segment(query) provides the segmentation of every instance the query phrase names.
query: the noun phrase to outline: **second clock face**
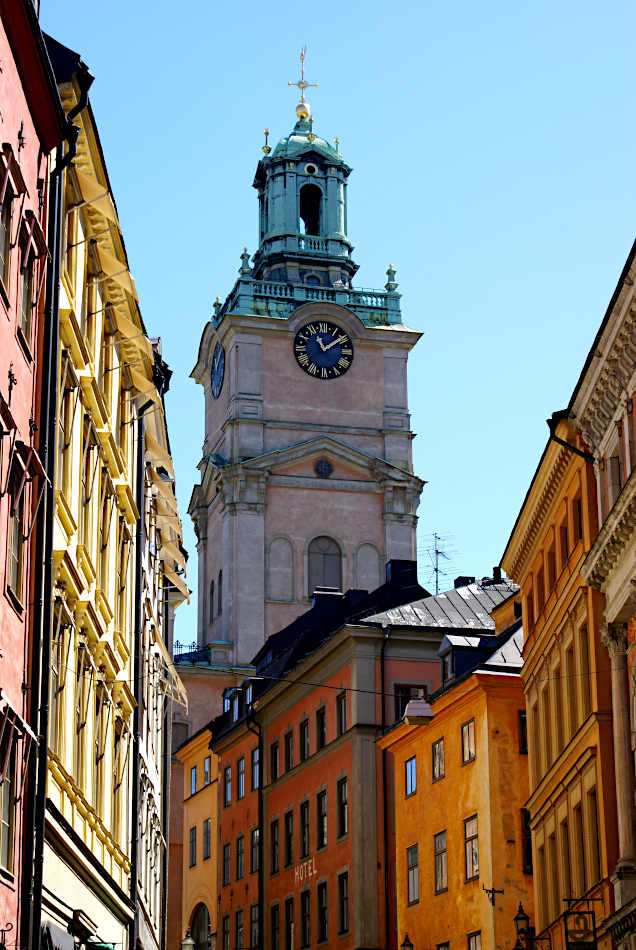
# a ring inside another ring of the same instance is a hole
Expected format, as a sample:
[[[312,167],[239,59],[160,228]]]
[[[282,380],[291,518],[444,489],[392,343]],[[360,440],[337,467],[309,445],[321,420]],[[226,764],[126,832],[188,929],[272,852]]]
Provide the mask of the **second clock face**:
[[[317,320],[302,327],[296,334],[294,341],[294,355],[301,368],[308,374],[320,379],[333,379],[342,375],[350,368],[354,354],[353,344],[347,332],[334,323]]]
[[[212,394],[215,399],[219,397],[223,383],[224,375],[225,352],[221,343],[217,341],[213,356],[211,371],[211,386]]]

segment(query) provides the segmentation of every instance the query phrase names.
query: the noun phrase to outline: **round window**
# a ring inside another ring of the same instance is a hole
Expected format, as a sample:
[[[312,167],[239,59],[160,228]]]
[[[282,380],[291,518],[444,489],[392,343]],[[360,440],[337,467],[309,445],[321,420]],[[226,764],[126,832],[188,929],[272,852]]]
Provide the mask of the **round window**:
[[[314,469],[316,473],[319,477],[326,478],[330,477],[333,471],[333,467],[330,462],[326,459],[320,459],[315,462]]]
[[[314,163],[309,163],[305,165],[305,170],[306,174],[311,175],[315,175],[317,172],[317,167]]]

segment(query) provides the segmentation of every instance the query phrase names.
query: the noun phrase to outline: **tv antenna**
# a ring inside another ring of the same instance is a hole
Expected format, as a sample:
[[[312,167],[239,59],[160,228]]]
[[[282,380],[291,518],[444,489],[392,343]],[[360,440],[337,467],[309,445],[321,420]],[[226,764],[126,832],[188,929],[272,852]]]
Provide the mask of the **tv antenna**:
[[[454,541],[453,536],[436,532],[426,539],[428,543],[422,552],[428,557],[429,569],[425,579],[430,583],[434,575],[435,581],[435,596],[440,593],[440,580],[454,572],[453,558],[457,551],[448,543]]]

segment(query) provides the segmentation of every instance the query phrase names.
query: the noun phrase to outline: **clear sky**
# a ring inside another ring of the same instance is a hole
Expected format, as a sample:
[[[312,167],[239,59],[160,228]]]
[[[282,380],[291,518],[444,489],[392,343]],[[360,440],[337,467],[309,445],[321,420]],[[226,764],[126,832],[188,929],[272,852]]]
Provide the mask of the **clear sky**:
[[[317,135],[340,139],[340,153],[353,169],[348,190],[348,230],[360,268],[355,286],[383,288],[389,263],[396,265],[404,323],[424,333],[409,362],[415,472],[427,481],[419,507],[421,548],[435,531],[452,536],[454,574],[485,575],[498,563],[548,436],[547,417],[566,406],[635,236],[633,95],[635,6],[628,0],[476,0],[292,3],[111,0],[40,0],[43,29],[80,54],[96,78],[90,94],[145,323],[151,336],[162,336],[163,354],[174,373],[166,404],[186,546],[190,552],[189,585],[196,590],[196,548],[187,509],[203,441],[203,393],[190,378],[201,334],[217,294],[223,301],[236,279],[242,249],[257,250],[257,198],[251,186],[267,126],[272,144],[292,130],[297,93],[286,84],[299,78],[299,48],[307,44],[306,79],[320,84],[308,94]],[[196,601],[178,611],[176,637],[186,642],[196,639]]]

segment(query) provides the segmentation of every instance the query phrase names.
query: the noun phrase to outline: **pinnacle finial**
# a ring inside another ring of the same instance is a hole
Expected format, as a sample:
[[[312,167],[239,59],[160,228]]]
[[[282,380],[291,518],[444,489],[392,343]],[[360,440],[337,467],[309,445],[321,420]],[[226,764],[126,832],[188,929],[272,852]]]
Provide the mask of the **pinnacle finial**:
[[[396,292],[398,284],[395,280],[395,276],[396,272],[394,267],[391,263],[386,273],[388,278],[387,284],[385,285],[385,289],[390,292]]]
[[[251,272],[251,268],[249,265],[249,254],[246,247],[241,255],[241,266],[238,273],[244,276],[248,276]]]
[[[262,149],[265,155],[269,155],[271,151],[271,148],[268,143],[268,139],[270,131],[267,127],[264,131],[265,139],[265,143]]]
[[[288,86],[297,86],[301,92],[301,99],[296,109],[296,114],[299,120],[305,120],[309,118],[310,114],[310,110],[309,103],[305,100],[304,93],[306,88],[311,87],[317,88],[318,84],[307,83],[304,78],[304,62],[306,54],[306,46],[303,46],[300,53],[301,69],[301,80],[295,83],[288,82]]]

